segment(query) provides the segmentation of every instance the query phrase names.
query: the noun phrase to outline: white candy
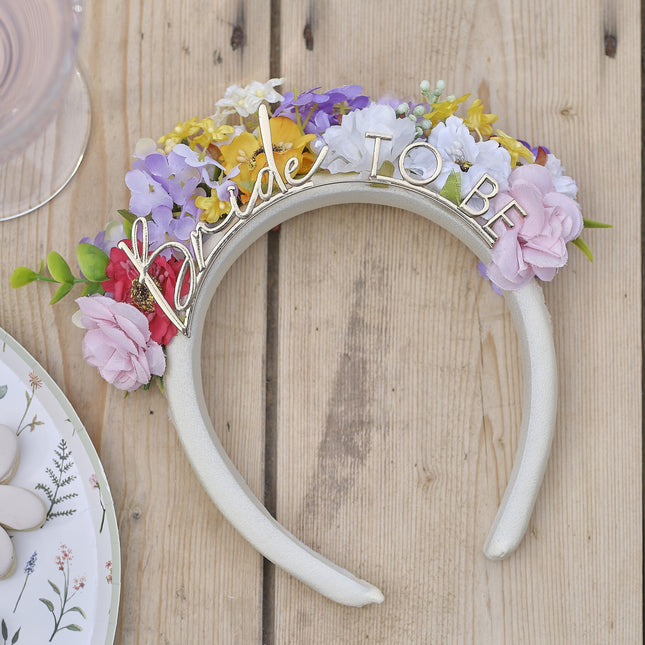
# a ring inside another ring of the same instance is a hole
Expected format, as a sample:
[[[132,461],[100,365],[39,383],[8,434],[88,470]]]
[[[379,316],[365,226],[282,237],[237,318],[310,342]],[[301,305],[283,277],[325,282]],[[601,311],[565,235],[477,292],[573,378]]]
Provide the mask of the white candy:
[[[0,484],[10,480],[14,473],[18,462],[19,452],[18,441],[14,431],[8,427],[0,424]]]
[[[12,574],[15,567],[15,554],[12,540],[3,528],[20,531],[30,530],[40,527],[46,519],[47,511],[43,502],[37,495],[30,491],[2,483],[9,480],[13,475],[17,467],[19,454],[18,440],[14,432],[6,426],[0,424],[0,580]]]
[[[0,528],[0,580],[1,580],[9,576],[13,573],[15,566],[15,555],[12,540],[5,531]]]
[[[31,530],[42,526],[45,519],[46,511],[44,504],[38,496],[32,492],[19,487],[8,485],[0,485],[0,525],[8,529],[19,531]]]

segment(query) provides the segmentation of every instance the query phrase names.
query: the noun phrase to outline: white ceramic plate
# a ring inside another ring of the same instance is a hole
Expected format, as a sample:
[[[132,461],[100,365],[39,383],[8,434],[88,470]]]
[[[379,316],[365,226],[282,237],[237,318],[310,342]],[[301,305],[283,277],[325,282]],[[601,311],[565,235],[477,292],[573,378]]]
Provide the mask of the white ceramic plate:
[[[113,645],[117,621],[120,590],[120,555],[117,523],[109,487],[98,456],[80,419],[58,386],[25,349],[0,328],[0,422],[15,430],[19,437],[20,461],[15,475],[9,483],[34,491],[48,507],[48,519],[41,529],[28,532],[11,532],[17,557],[16,569],[12,576],[0,582],[0,644],[29,645],[52,643],[56,645]]]

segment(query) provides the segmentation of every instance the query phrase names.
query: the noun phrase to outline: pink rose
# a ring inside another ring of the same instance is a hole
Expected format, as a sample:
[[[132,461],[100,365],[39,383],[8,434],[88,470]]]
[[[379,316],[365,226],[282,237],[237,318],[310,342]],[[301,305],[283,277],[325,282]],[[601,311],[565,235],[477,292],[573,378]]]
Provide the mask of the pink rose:
[[[583,221],[577,202],[556,190],[551,174],[546,168],[538,164],[530,164],[515,168],[509,178],[509,189],[496,197],[494,203],[496,213],[514,199],[528,215],[523,217],[513,208],[507,214],[515,225],[510,230],[501,220],[492,225],[499,238],[491,252],[491,263],[486,267],[489,278],[499,287],[508,290],[518,289],[535,276],[546,281],[552,280],[558,269],[566,264],[568,257],[566,243],[577,238],[582,231]]]
[[[102,295],[87,296],[76,299],[81,311],[81,324],[87,329],[82,346],[84,359],[91,365],[98,368],[101,375],[108,382],[123,390],[132,391],[149,382],[152,375],[162,376],[165,370],[165,357],[161,346],[152,340],[146,316],[134,306]]]

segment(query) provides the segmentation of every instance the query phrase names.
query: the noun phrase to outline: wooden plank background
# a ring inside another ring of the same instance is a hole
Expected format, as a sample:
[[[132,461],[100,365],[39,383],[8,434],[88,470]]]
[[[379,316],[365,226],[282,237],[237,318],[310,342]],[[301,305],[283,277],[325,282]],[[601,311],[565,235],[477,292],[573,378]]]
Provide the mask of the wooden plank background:
[[[641,370],[641,130],[640,5],[636,0],[571,2],[517,0],[360,2],[131,0],[86,3],[81,60],[90,82],[94,121],[87,156],[75,180],[52,204],[22,219],[1,224],[1,325],[37,357],[62,387],[88,428],[105,466],[120,521],[124,579],[118,645],[380,643],[642,643]],[[78,239],[101,228],[129,199],[123,180],[137,137],[164,134],[181,118],[209,114],[228,84],[285,75],[285,89],[360,83],[372,97],[385,92],[414,96],[419,80],[443,78],[455,93],[475,92],[497,114],[501,129],[552,148],[579,182],[584,215],[613,223],[614,229],[584,235],[597,257],[591,265],[574,248],[568,268],[544,289],[554,323],[560,394],[557,434],[543,486],[526,539],[516,554],[503,563],[486,561],[480,550],[510,474],[520,420],[521,376],[515,335],[503,302],[479,277],[473,256],[449,235],[410,213],[368,206],[338,208],[302,216],[256,244],[236,263],[216,295],[204,349],[204,375],[214,423],[232,458],[257,495],[265,496],[280,520],[309,545],[383,589],[386,603],[357,610],[333,604],[262,560],[214,509],[192,472],[167,417],[165,400],[157,391],[124,397],[104,384],[80,356],[81,332],[71,325],[72,300],[50,307],[47,286],[12,292],[7,278],[15,265],[35,265],[52,248],[71,258]]]

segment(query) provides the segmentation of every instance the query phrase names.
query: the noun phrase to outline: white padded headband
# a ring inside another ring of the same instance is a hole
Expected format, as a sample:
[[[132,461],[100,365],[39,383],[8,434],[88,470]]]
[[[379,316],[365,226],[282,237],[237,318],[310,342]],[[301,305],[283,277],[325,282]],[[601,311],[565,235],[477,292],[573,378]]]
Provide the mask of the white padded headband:
[[[165,381],[171,416],[191,464],[214,503],[235,528],[264,556],[283,569],[332,600],[348,605],[359,606],[384,600],[380,590],[331,562],[302,543],[271,516],[252,492],[227,455],[210,420],[203,394],[201,364],[202,335],[209,304],[223,277],[238,257],[261,236],[277,225],[307,211],[347,203],[383,204],[414,212],[443,227],[463,242],[486,264],[490,259],[490,248],[476,233],[456,207],[437,195],[428,197],[400,183],[376,186],[368,180],[315,176],[311,185],[292,191],[283,199],[269,201],[261,211],[229,229],[218,243],[200,278],[198,294],[192,306],[190,336],[179,334],[167,348],[168,364]],[[484,547],[485,556],[492,559],[503,559],[517,548],[525,533],[546,467],[554,430],[557,399],[556,363],[550,319],[540,286],[533,280],[518,290],[503,293],[518,335],[523,367],[524,389],[522,423],[517,451],[509,483]]]

